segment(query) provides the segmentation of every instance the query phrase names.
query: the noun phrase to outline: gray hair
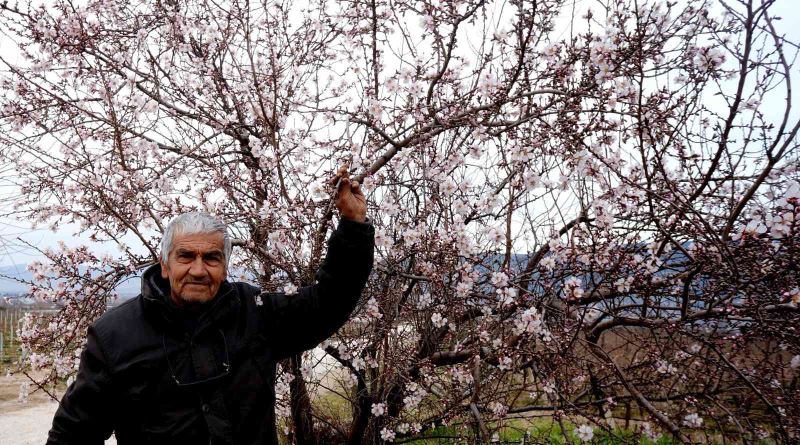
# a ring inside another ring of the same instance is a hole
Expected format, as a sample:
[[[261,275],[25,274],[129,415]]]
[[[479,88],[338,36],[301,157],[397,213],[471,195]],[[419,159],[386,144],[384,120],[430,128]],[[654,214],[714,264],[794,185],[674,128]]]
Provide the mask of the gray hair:
[[[210,214],[202,212],[189,212],[177,216],[171,220],[166,229],[162,238],[161,245],[161,258],[166,264],[176,235],[201,234],[221,233],[223,236],[223,246],[226,266],[228,263],[231,255],[232,247],[232,242],[227,230],[227,225],[223,222]]]

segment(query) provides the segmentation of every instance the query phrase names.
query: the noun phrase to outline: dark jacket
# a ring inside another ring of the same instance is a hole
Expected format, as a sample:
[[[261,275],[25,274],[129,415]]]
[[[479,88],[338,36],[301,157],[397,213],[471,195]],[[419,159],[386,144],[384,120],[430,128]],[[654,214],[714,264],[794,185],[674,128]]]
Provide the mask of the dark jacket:
[[[371,270],[373,261],[374,231],[372,225],[343,220],[330,238],[327,255],[316,275],[316,284],[298,290],[297,295],[261,294],[259,289],[248,284],[224,282],[217,294],[190,333],[181,313],[167,303],[170,294],[168,282],[161,278],[159,265],[149,268],[142,277],[142,295],[108,311],[90,326],[76,379],[67,390],[55,415],[47,444],[102,444],[114,431],[119,444],[277,444],[274,408],[275,399],[274,386],[277,361],[315,346],[331,335],[346,322],[357,302]]]

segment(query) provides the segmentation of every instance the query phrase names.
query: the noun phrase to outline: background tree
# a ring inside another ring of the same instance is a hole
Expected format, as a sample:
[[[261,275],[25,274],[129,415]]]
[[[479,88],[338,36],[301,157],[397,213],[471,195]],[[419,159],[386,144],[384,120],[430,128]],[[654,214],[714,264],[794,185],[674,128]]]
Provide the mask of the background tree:
[[[74,373],[85,327],[106,309],[120,280],[154,262],[163,225],[176,213],[203,208],[228,220],[238,240],[234,270],[245,270],[266,289],[291,291],[312,281],[332,219],[326,180],[338,165],[348,163],[367,188],[378,244],[376,266],[356,317],[318,353],[287,360],[278,379],[284,430],[296,443],[405,441],[447,424],[449,434],[483,442],[514,417],[549,416],[564,429],[579,423],[578,438],[619,434],[619,425],[649,436],[667,434],[684,443],[711,437],[750,441],[763,437],[785,442],[798,438],[800,343],[798,339],[798,124],[792,82],[797,46],[779,32],[771,1],[660,3],[623,0],[592,3],[591,9],[560,1],[414,1],[398,0],[218,2],[170,0],[92,2],[0,3],[0,22],[23,56],[19,63],[4,57],[0,102],[2,157],[20,177],[15,216],[56,228],[66,222],[79,224],[81,235],[120,247],[117,255],[96,255],[89,247],[44,249],[48,261],[31,265],[33,295],[63,305],[58,314],[30,316],[21,332],[31,359],[19,369],[42,368],[49,372],[40,389]]]

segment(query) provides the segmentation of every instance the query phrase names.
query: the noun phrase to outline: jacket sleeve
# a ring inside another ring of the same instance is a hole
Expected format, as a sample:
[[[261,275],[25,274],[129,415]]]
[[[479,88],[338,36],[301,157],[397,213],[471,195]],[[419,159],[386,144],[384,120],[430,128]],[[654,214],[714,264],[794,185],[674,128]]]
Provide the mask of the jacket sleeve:
[[[270,294],[264,300],[266,315],[267,336],[277,359],[284,358],[312,348],[337,331],[347,321],[358,301],[373,266],[374,242],[374,228],[371,223],[363,223],[342,219],[329,239],[327,254],[315,276],[315,284],[299,289],[297,294],[286,295],[282,293]]]
[[[82,352],[78,371],[75,381],[67,388],[54,417],[47,443],[49,445],[75,444],[88,445],[102,445],[110,436],[112,432],[112,423],[111,416],[113,412],[110,401],[110,376],[107,363],[101,348],[94,328],[90,326],[88,332],[86,346]]]

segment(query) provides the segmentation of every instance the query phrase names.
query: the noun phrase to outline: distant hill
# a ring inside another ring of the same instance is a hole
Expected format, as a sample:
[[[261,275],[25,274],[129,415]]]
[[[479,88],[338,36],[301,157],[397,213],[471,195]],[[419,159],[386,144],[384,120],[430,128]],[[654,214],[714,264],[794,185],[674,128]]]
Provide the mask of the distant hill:
[[[32,274],[26,270],[26,265],[18,265],[16,266],[0,266],[0,294],[24,294],[28,291],[27,286],[7,277],[12,277],[27,280],[32,279]]]
[[[23,296],[28,293],[28,286],[15,280],[24,280],[28,281],[32,280],[32,273],[28,271],[26,265],[18,265],[14,266],[0,266],[0,295],[10,295]],[[139,276],[133,276],[118,285],[116,289],[117,293],[123,298],[128,298],[136,296],[140,292],[141,286],[141,281]]]

